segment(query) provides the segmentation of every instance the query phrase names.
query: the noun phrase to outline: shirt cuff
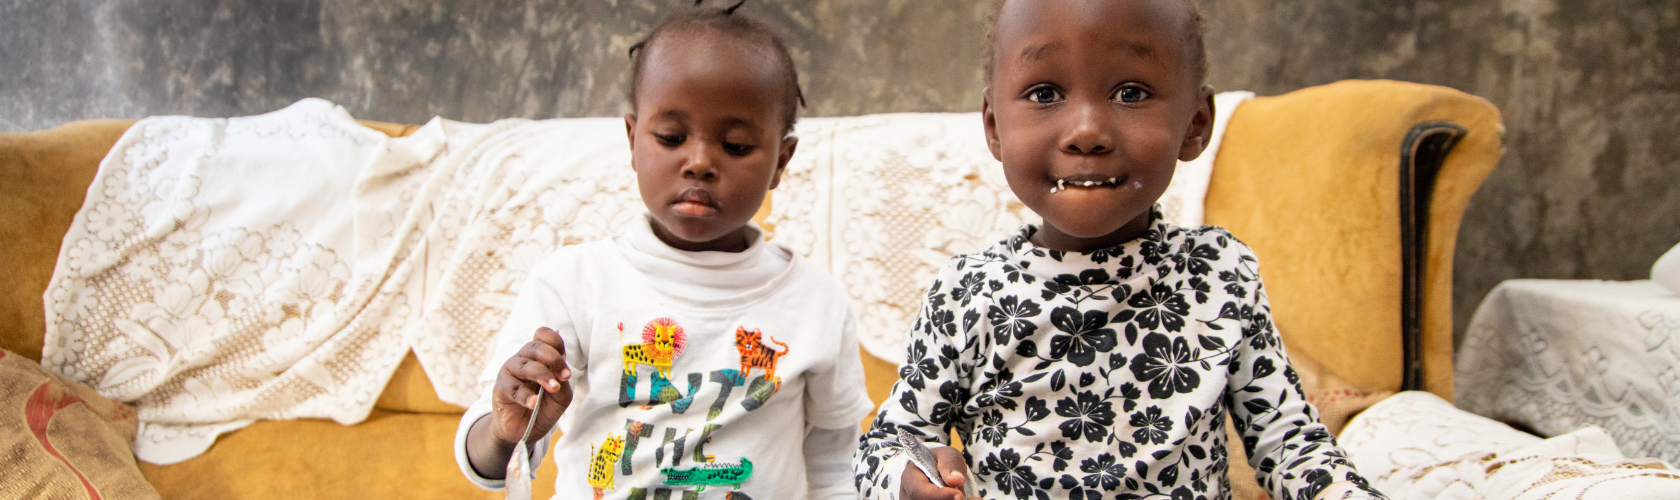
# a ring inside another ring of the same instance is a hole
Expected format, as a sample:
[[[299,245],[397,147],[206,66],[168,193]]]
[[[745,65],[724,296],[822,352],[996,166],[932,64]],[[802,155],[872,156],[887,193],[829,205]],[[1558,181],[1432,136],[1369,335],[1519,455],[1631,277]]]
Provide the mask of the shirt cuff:
[[[490,404],[487,398],[482,398],[471,405],[465,412],[458,427],[453,448],[456,461],[460,470],[469,481],[480,488],[493,491],[499,491],[506,488],[506,481],[502,479],[491,479],[482,477],[472,466],[466,452],[468,433],[475,422],[491,414]],[[532,457],[531,465],[534,471],[547,456],[548,448],[553,433],[540,439],[535,439],[528,443]]]
[[[1320,493],[1317,500],[1386,500],[1385,497],[1372,495],[1361,488],[1355,482],[1343,480],[1333,483]]]
[[[872,490],[876,493],[869,500],[898,500],[906,467],[910,464],[907,454],[901,451],[882,461],[882,469],[878,478],[885,481],[877,480],[877,487]]]
[[[473,468],[468,457],[466,448],[470,429],[478,420],[490,414],[491,410],[489,402],[483,398],[473,403],[463,414],[456,434],[453,448],[456,461],[460,470],[469,481],[480,488],[495,491],[499,491],[505,489],[505,480],[484,478]]]

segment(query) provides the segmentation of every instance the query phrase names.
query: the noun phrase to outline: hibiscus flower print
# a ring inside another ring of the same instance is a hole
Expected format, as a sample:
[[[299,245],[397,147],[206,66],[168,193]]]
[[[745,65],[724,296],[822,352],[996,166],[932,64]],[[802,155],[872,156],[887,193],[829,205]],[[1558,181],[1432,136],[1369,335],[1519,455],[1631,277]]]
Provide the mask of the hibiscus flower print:
[[[929,322],[932,327],[932,332],[949,337],[957,335],[957,328],[955,312],[947,309],[943,310],[934,311],[929,314]]]
[[[1173,422],[1171,418],[1162,415],[1161,409],[1157,406],[1152,405],[1143,411],[1133,413],[1130,418],[1129,424],[1137,429],[1133,434],[1133,439],[1144,444],[1161,444],[1166,442],[1169,433],[1173,427]]]
[[[1214,246],[1203,243],[1190,248],[1185,264],[1186,269],[1190,274],[1199,276],[1211,273],[1213,269],[1212,262],[1219,260],[1219,252]],[[1191,246],[1187,242],[1187,246]]]
[[[1168,398],[1177,393],[1190,393],[1200,385],[1200,376],[1192,365],[1194,353],[1183,337],[1170,339],[1165,335],[1152,332],[1145,336],[1142,341],[1145,352],[1137,355],[1131,360],[1131,368],[1134,375],[1139,381],[1148,381],[1148,394],[1154,398]]]
[[[1061,332],[1050,339],[1051,348],[1050,357],[1054,359],[1065,359],[1080,367],[1090,366],[1094,362],[1097,352],[1110,352],[1117,343],[1115,330],[1108,328],[1108,313],[1097,310],[1086,311],[1082,313],[1073,307],[1061,306],[1051,312],[1051,323]]]
[[[1063,398],[1057,402],[1056,414],[1067,418],[1059,427],[1064,438],[1075,440],[1083,438],[1090,442],[1101,442],[1108,436],[1107,428],[1113,424],[1115,413],[1112,408],[1112,404],[1093,392],[1083,391],[1073,397]]]
[[[1182,295],[1164,283],[1151,280],[1148,290],[1140,290],[1129,298],[1127,304],[1138,310],[1134,320],[1139,328],[1150,330],[1164,327],[1168,331],[1177,332],[1182,330],[1185,323],[1184,316],[1188,314],[1190,308]]]
[[[933,359],[927,357],[927,346],[923,340],[918,339],[912,342],[907,363],[900,368],[900,378],[911,386],[919,390],[924,387],[924,377],[934,377],[938,369],[937,362]]]
[[[992,411],[986,413],[982,418],[982,425],[979,432],[981,439],[995,446],[1001,445],[1006,437],[1011,427],[1005,421],[1001,411]]]
[[[988,455],[984,462],[984,468],[993,474],[992,482],[1002,493],[1015,495],[1016,498],[1024,500],[1033,498],[1033,490],[1037,477],[1030,467],[1022,464],[1020,455],[1014,450],[1005,448],[994,454]]]
[[[996,405],[1006,410],[1014,410],[1017,406],[1015,399],[1022,395],[1022,381],[1013,381],[1013,373],[1005,367],[993,378],[985,382],[981,387],[975,401],[978,406],[983,407]],[[1033,381],[1044,376],[1040,374],[1029,378],[1028,381]]]
[[[1107,453],[1103,453],[1095,458],[1088,458],[1083,460],[1080,465],[1080,470],[1085,473],[1081,480],[1085,488],[1092,489],[1100,488],[1105,491],[1112,491],[1120,487],[1120,484],[1126,473],[1127,468],[1112,455]]]
[[[972,272],[965,275],[959,282],[958,286],[951,290],[951,295],[953,299],[959,301],[961,306],[967,306],[972,299],[981,292],[985,284],[984,278],[981,274]]]
[[[1257,350],[1272,347],[1278,342],[1276,335],[1271,335],[1271,325],[1268,315],[1256,311],[1244,331],[1244,337],[1248,339],[1252,348]]]
[[[942,399],[933,406],[928,417],[929,422],[936,424],[943,424],[955,418],[960,407],[953,403],[968,400],[960,386],[955,381],[947,381],[940,385],[939,393]]]
[[[1038,304],[1031,300],[1023,300],[1014,295],[1006,295],[988,309],[987,317],[994,326],[995,343],[1002,345],[1010,342],[1012,337],[1015,340],[1023,340],[1031,336],[1035,332],[1037,327],[1032,320],[1042,314],[1042,310]]]
[[[1005,279],[1010,283],[1014,283],[1023,282],[1029,284],[1033,283],[1038,278],[1026,272],[1024,268],[1015,265],[1004,263],[1002,267]]]
[[[943,282],[937,279],[929,288],[926,293],[924,301],[924,308],[928,310],[937,310],[942,309],[945,304],[944,294],[938,291],[943,290]]]

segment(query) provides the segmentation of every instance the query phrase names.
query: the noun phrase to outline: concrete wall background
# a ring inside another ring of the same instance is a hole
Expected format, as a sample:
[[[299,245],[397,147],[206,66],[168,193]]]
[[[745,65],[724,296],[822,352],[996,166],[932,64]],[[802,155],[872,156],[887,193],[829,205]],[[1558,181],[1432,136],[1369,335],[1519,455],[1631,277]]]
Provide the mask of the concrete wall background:
[[[1680,0],[1202,0],[1210,25],[1211,83],[1221,89],[1245,89],[1268,95],[1348,78],[1389,78],[1450,86],[1487,98],[1502,109],[1508,129],[1509,154],[1470,203],[1458,241],[1454,301],[1460,331],[1484,293],[1502,280],[1519,277],[1641,279],[1659,254],[1680,240]],[[556,0],[452,2],[441,0],[384,0],[363,2],[192,0],[0,0],[0,132],[43,129],[76,119],[174,114],[233,116],[273,111],[303,97],[322,97],[344,105],[358,118],[417,123],[436,115],[474,122],[510,117],[600,116],[624,113],[625,52],[675,0]],[[746,7],[787,33],[803,75],[810,117],[903,111],[971,111],[979,109],[984,2],[972,0],[762,0]]]

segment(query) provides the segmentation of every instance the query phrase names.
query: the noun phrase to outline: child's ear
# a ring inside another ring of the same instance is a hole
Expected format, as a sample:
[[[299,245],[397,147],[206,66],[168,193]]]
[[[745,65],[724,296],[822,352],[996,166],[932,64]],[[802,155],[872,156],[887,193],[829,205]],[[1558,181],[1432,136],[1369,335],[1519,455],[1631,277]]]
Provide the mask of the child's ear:
[[[1203,85],[1200,92],[1196,110],[1183,141],[1178,159],[1182,161],[1191,161],[1200,156],[1207,147],[1211,139],[1214,119],[1215,115],[1214,90],[1211,85]]]
[[[781,142],[778,154],[777,166],[774,172],[768,189],[774,190],[779,184],[780,179],[784,172],[787,165],[793,156],[796,150],[798,142],[798,137],[790,135]]]
[[[983,126],[988,146],[995,160],[1001,161],[1001,149],[997,131],[996,117],[992,105],[992,90],[988,87],[983,90],[982,116],[983,120]]]
[[[630,146],[633,152],[634,148],[636,122],[636,115],[633,113],[628,113],[623,116],[625,122],[627,137]]]

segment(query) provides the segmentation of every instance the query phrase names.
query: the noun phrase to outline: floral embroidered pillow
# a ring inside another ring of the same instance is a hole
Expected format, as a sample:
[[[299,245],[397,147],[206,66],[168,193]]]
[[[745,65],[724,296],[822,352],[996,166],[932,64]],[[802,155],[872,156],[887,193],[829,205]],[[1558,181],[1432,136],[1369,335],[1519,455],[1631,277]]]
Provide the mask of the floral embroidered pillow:
[[[0,460],[8,465],[0,468],[0,498],[66,499],[159,498],[158,494],[142,475],[136,464],[132,449],[138,425],[134,408],[103,397],[90,388],[50,372],[34,361],[0,349]]]

